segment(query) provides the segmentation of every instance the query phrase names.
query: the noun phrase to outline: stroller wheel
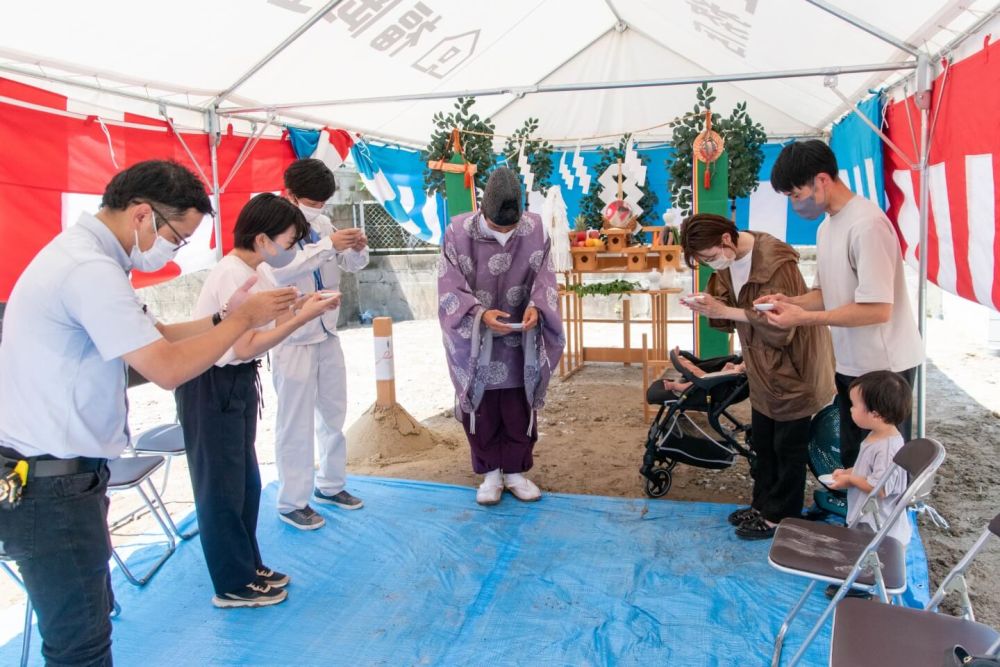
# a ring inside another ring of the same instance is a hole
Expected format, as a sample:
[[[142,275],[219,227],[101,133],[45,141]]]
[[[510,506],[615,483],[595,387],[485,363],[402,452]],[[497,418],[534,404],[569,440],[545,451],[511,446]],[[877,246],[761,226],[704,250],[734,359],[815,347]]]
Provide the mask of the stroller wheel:
[[[672,477],[670,470],[676,462],[671,462],[670,467],[659,467],[653,470],[647,478],[645,482],[645,491],[648,496],[654,498],[659,498],[664,496],[669,492],[672,482]]]

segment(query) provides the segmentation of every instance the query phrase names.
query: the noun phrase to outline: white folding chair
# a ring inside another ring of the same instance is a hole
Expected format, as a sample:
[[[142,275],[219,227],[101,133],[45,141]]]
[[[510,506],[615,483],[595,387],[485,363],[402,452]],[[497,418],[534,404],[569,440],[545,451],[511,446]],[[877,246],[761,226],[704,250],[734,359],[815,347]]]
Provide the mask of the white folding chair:
[[[856,599],[844,599],[836,607],[833,619],[830,660],[831,667],[862,667],[879,665],[898,664],[914,667],[940,667],[948,650],[959,644],[973,655],[997,656],[1000,652],[1000,632],[975,620],[965,578],[965,574],[974,559],[992,536],[1000,536],[1000,514],[997,514],[981,534],[973,546],[947,575],[923,610],[875,603]],[[960,599],[962,616],[956,617],[938,612],[939,606],[948,594],[956,591]]]
[[[917,439],[906,443],[894,457],[894,463],[908,472],[910,482],[893,506],[883,525],[879,525],[879,494],[894,471],[889,469],[865,500],[865,512],[874,512],[878,529],[874,534],[856,525],[838,526],[799,519],[785,519],[780,522],[769,552],[769,564],[780,571],[805,577],[811,580],[805,591],[786,616],[776,638],[771,667],[780,665],[783,642],[790,625],[809,597],[819,581],[840,585],[838,590],[788,665],[796,665],[836,607],[852,587],[878,594],[884,603],[889,603],[889,595],[898,596],[906,590],[905,546],[887,534],[914,498],[924,490],[945,458],[945,450],[939,442],[931,439]]]

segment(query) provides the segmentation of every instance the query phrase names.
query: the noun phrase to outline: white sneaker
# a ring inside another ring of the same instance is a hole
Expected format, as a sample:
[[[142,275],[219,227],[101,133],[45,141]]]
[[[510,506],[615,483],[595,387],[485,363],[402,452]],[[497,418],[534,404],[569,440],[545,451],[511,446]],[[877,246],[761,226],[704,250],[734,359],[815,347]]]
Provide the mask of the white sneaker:
[[[486,474],[484,480],[477,490],[476,497],[476,502],[481,505],[495,505],[500,502],[504,486],[500,470],[498,469]]]
[[[542,494],[538,486],[519,473],[503,474],[504,486],[519,500],[527,502],[531,502],[539,500]]]

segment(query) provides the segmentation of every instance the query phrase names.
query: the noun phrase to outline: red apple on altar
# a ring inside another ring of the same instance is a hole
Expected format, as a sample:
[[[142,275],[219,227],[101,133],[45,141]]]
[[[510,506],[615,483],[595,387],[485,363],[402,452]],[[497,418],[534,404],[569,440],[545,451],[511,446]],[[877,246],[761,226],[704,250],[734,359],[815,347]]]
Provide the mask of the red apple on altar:
[[[589,230],[587,233],[587,237],[591,239],[598,239],[600,236],[600,231],[598,230]]]
[[[579,231],[577,232],[577,236],[576,238],[577,242],[582,242],[586,240],[587,236],[587,235],[586,231]]]

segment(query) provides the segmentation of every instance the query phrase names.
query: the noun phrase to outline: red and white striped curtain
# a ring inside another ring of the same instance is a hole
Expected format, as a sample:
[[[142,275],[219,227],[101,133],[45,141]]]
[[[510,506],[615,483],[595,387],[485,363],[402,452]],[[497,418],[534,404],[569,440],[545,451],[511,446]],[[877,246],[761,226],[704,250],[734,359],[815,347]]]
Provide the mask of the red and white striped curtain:
[[[79,209],[96,212],[100,194],[116,172],[143,160],[169,158],[193,169],[192,162],[164,121],[126,113],[103,124],[96,117],[67,112],[67,97],[0,77],[0,302],[6,301],[18,277],[36,253],[79,214]],[[295,156],[288,141],[275,138],[260,139],[221,196],[223,253],[231,249],[233,228],[239,211],[254,193],[283,189],[283,171]],[[164,281],[204,265],[180,261],[181,252],[213,259],[216,242],[208,217],[190,242],[166,268],[152,274],[133,273],[133,282],[137,288]],[[218,149],[220,179],[227,178],[248,137],[225,133]],[[183,138],[206,174],[210,173],[208,134],[184,131]]]
[[[953,65],[934,82],[933,98],[937,111],[932,106],[931,119],[937,113],[930,150],[928,176],[930,202],[927,256],[929,281],[950,292],[1000,311],[1000,122],[1000,43],[996,43]],[[897,227],[906,261],[915,266],[919,261],[919,207],[920,175],[887,147],[884,152],[886,166],[885,183],[890,204],[889,215]],[[920,137],[920,118],[912,97],[890,105],[887,111],[888,136],[915,160],[918,152],[911,137]]]

